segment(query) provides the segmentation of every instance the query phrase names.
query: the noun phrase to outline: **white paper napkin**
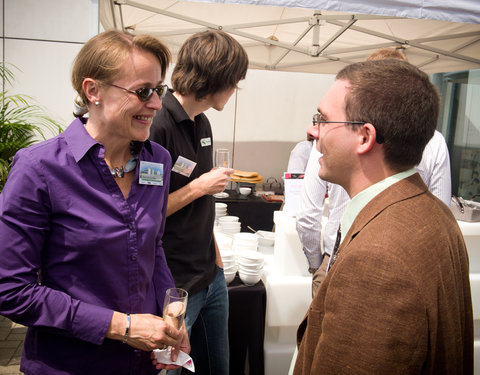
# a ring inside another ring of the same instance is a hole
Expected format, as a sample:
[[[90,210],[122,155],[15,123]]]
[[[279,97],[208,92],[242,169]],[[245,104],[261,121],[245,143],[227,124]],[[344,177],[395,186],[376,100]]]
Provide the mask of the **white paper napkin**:
[[[171,359],[171,351],[168,349],[159,350],[161,349],[154,349],[153,352],[157,361],[164,364],[172,364],[184,367],[192,372],[195,372],[194,364],[192,358],[187,354],[182,351],[179,352],[177,359],[174,363]]]

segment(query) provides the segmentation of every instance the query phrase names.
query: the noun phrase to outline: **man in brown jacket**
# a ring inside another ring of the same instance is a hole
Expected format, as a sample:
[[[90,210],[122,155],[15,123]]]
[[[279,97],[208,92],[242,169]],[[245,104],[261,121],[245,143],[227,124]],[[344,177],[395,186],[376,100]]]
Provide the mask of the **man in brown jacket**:
[[[298,354],[293,374],[473,374],[473,317],[470,291],[468,257],[461,232],[450,210],[431,194],[413,167],[420,162],[424,147],[435,132],[439,103],[438,94],[426,75],[409,63],[396,60],[382,60],[358,63],[348,66],[338,73],[336,81],[319,105],[315,121],[319,128],[318,148],[321,153],[319,176],[323,179],[341,185],[352,199],[341,220],[341,244],[332,255],[328,272],[298,330]]]

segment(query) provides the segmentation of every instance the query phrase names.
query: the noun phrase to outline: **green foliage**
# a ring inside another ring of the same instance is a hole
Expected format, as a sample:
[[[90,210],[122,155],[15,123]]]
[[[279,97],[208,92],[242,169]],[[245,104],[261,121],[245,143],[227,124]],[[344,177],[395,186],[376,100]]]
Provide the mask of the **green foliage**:
[[[0,190],[2,190],[10,170],[13,157],[19,149],[27,147],[40,140],[46,139],[46,132],[55,135],[63,130],[56,122],[46,115],[46,110],[41,106],[34,104],[29,104],[29,101],[34,100],[30,96],[18,94],[16,95],[9,95],[7,91],[2,91],[0,98]],[[0,78],[4,84],[10,84],[14,79],[14,75],[10,69],[0,62]]]

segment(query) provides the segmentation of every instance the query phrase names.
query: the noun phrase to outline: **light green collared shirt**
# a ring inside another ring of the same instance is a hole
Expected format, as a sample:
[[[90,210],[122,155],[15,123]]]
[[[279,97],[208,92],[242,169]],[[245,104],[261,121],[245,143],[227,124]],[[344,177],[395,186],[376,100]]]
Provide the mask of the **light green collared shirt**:
[[[391,176],[370,186],[356,195],[348,204],[342,216],[341,223],[341,239],[342,241],[359,213],[373,198],[395,183],[416,173],[415,168],[410,169]]]

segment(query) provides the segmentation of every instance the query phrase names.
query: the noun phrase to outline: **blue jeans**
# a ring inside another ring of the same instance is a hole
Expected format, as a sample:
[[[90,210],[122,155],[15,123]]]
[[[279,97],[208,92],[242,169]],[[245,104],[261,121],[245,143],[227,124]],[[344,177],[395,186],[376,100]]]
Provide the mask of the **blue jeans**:
[[[228,302],[228,292],[223,270],[219,268],[213,281],[208,287],[193,295],[189,295],[185,320],[187,331],[190,339],[191,349],[190,355],[194,362],[196,375],[203,375],[207,374],[216,375],[229,375],[229,353],[228,320],[229,307]],[[168,371],[168,375],[180,374],[179,370]],[[187,369],[186,372],[191,374]]]

